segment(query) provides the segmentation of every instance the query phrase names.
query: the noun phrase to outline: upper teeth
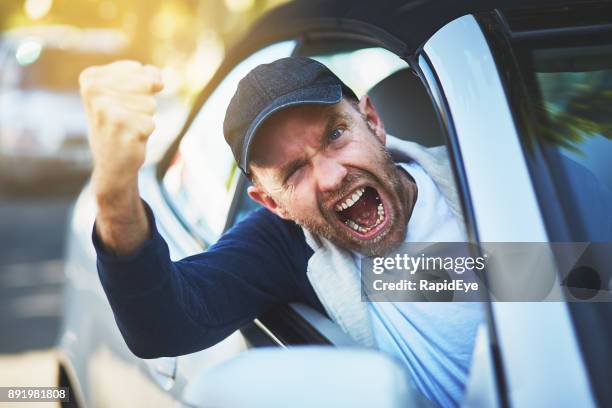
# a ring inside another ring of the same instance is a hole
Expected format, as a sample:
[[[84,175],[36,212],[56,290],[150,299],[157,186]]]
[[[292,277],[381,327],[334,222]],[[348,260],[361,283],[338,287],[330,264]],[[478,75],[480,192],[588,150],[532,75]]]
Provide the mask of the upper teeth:
[[[358,201],[365,191],[365,188],[361,188],[357,189],[354,193],[343,201],[343,202],[336,205],[336,211],[340,212],[352,206],[356,202]]]

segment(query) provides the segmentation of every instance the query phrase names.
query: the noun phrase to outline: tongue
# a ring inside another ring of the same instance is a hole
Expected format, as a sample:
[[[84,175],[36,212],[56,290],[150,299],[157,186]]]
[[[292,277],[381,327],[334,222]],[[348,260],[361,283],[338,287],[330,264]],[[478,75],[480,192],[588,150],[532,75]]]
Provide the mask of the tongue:
[[[374,225],[378,216],[377,210],[376,191],[367,187],[364,193],[356,203],[342,212],[347,218],[352,220],[360,225],[364,227],[370,227]]]

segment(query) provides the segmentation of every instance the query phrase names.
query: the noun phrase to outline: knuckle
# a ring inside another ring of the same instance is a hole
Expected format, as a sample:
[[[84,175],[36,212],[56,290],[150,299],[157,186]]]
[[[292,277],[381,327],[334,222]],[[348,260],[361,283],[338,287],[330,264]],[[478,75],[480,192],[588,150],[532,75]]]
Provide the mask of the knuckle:
[[[143,68],[145,72],[153,78],[157,79],[161,77],[161,70],[157,67],[153,65],[148,64],[143,67]]]
[[[106,112],[103,106],[97,104],[92,106],[92,108],[93,116],[97,124],[101,124],[105,122],[106,120]]]
[[[152,118],[148,118],[148,120],[146,122],[147,129],[151,130],[150,131],[150,133],[155,129],[156,125],[153,119]]]
[[[89,82],[82,86],[81,87],[81,91],[80,89],[81,94],[84,98],[88,100],[92,98],[96,95],[98,94],[98,88],[96,84],[92,82]]]
[[[137,133],[137,138],[140,140],[146,140],[153,132],[155,128],[155,125],[152,119],[148,118],[141,120],[140,126],[138,126]]]
[[[128,123],[129,119],[128,116],[125,111],[121,110],[117,110],[117,111],[114,117],[114,123],[119,127],[125,127]]]
[[[137,130],[134,134],[133,141],[137,143],[139,142],[146,141],[149,135],[143,130]]]
[[[149,93],[154,93],[157,89],[159,87],[159,83],[157,80],[153,79],[150,79],[146,81],[146,87]]]
[[[147,136],[151,134],[154,130],[155,128],[155,124],[153,120],[149,118],[150,119],[145,120],[142,125],[142,131],[147,134]]]
[[[107,112],[107,116],[106,118],[109,123],[113,129],[120,129],[125,128],[127,124],[129,119],[127,113],[122,109],[112,108]]]
[[[98,67],[96,66],[89,66],[82,70],[79,75],[79,83],[82,84],[89,82],[90,82],[91,78],[94,77]]]
[[[95,84],[94,79],[91,74],[88,74],[84,71],[80,74],[79,79],[79,83],[81,94],[84,96],[88,96],[92,94],[95,88]]]
[[[111,64],[117,68],[129,70],[142,68],[142,64],[139,62],[134,60],[122,59],[124,60],[118,60]]]
[[[146,64],[144,67],[154,73],[160,73],[161,71],[157,66],[150,64]]]
[[[106,111],[105,106],[99,98],[95,98],[90,102],[89,106],[88,113],[94,120],[97,125],[105,121],[106,115]]]
[[[146,103],[147,109],[149,113],[154,113],[157,109],[157,101],[155,98],[151,97],[149,97],[148,99],[147,97]]]

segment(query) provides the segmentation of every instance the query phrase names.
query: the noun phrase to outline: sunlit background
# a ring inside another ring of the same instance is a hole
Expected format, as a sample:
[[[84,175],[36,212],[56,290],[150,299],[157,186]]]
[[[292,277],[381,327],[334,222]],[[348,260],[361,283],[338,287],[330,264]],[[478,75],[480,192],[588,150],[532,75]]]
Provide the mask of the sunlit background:
[[[90,157],[85,137],[86,125],[78,93],[77,75],[87,66],[101,64],[125,57],[162,67],[165,86],[160,102],[158,128],[150,145],[151,150],[160,148],[180,124],[189,103],[217,69],[228,47],[237,41],[251,22],[268,9],[279,4],[284,0],[186,0],[172,1],[150,0],[85,0],[76,2],[65,0],[3,0],[0,4],[0,151],[0,180],[10,187],[24,188],[40,186],[43,179],[56,181],[86,174],[90,166]]]
[[[210,77],[222,59],[227,46],[238,39],[243,30],[258,16],[268,9],[285,1],[283,0],[186,0],[172,1],[150,0],[83,0],[78,2],[66,0],[31,0],[19,1],[3,0],[0,4],[0,26],[5,36],[20,35],[21,47],[15,57],[20,65],[24,66],[35,63],[40,54],[41,46],[47,41],[54,41],[53,47],[72,48],[79,37],[79,30],[107,29],[106,38],[101,34],[97,38],[92,34],[93,46],[104,48],[109,52],[123,52],[142,61],[150,62],[163,67],[170,83],[183,95],[190,95],[197,91]],[[61,34],[60,38],[54,38],[54,33]]]
[[[148,144],[148,157],[155,157],[176,134],[183,122],[193,98],[212,76],[229,48],[259,15],[285,0],[1,0],[0,8],[0,386],[49,384],[55,368],[50,350],[56,340],[61,312],[62,262],[65,227],[71,203],[90,173],[91,161],[87,140],[87,126],[78,91],[78,75],[85,67],[127,58],[157,65],[163,70],[165,89],[159,97],[155,132]]]

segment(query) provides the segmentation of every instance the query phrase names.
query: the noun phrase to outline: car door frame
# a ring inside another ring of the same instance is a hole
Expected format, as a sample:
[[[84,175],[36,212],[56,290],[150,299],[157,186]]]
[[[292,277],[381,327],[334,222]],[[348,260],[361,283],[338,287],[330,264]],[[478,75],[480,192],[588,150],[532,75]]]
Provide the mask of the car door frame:
[[[548,242],[549,238],[520,140],[520,128],[516,123],[501,76],[484,33],[474,16],[466,15],[447,24],[428,40],[418,58],[420,70],[437,105],[441,120],[450,137],[449,146],[454,163],[463,203],[469,222],[471,239],[477,242]],[[557,405],[561,403],[576,406],[595,406],[589,380],[567,305],[562,302],[538,303],[535,308],[526,303],[488,302],[490,348],[495,364],[496,383],[501,406]],[[521,205],[511,207],[507,205],[509,197],[521,197]],[[498,163],[499,146],[504,146],[504,167]],[[554,372],[549,371],[552,366],[557,367]]]

